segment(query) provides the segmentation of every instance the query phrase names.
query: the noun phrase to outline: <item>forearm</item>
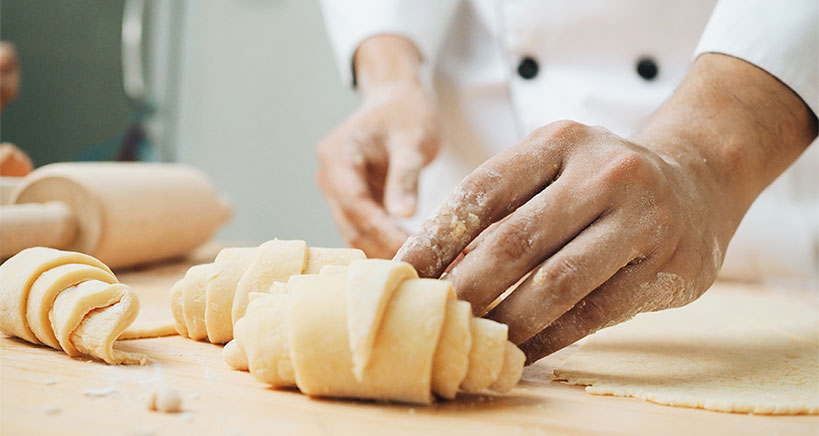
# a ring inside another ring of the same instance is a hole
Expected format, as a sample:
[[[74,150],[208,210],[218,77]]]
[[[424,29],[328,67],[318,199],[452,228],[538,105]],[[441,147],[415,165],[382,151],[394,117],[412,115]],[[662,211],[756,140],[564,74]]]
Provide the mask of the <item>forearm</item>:
[[[794,161],[817,135],[817,120],[805,103],[790,89],[768,73],[740,59],[718,54],[704,54],[697,59],[683,82],[675,93],[655,114],[635,137],[635,141],[670,157],[682,164],[689,166],[724,191],[725,200],[732,203],[729,219],[735,227],[757,195]]]
[[[358,84],[365,99],[373,89],[383,86],[389,86],[397,83],[404,84],[408,83],[420,86],[419,68],[421,63],[421,56],[413,43],[403,37],[391,35],[378,35],[367,39],[361,44],[354,56],[354,66]]]

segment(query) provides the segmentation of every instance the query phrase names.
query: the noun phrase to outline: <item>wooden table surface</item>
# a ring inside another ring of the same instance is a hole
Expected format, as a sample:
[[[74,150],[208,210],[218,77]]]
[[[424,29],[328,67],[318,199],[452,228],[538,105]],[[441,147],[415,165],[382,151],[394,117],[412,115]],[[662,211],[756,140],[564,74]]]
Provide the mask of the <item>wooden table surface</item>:
[[[110,366],[85,359],[72,359],[59,351],[0,336],[0,435],[194,435],[383,434],[470,434],[524,435],[539,434],[679,435],[762,435],[819,434],[819,416],[753,416],[663,406],[632,399],[588,395],[582,388],[551,381],[551,370],[577,348],[572,346],[527,368],[519,386],[506,395],[460,395],[456,400],[425,407],[309,398],[295,391],[278,391],[267,388],[246,372],[231,371],[221,358],[222,347],[177,336],[120,342],[118,348],[146,353],[152,362],[145,366]],[[212,260],[214,249],[201,250],[188,260],[117,274],[122,282],[130,285],[142,298],[142,318],[170,319],[167,296],[170,285],[181,276],[189,265]],[[161,383],[170,384],[183,395],[183,413],[167,414],[147,410],[148,392]]]

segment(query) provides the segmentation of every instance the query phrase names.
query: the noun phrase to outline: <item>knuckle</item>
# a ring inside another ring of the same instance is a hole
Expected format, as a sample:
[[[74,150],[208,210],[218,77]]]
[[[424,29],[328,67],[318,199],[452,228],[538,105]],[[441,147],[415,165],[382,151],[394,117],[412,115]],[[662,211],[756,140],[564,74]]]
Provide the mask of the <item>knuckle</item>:
[[[637,151],[631,150],[626,150],[620,152],[612,159],[603,173],[606,180],[612,183],[621,184],[625,182],[632,183],[646,184],[651,182],[651,165],[647,158]]]
[[[532,248],[533,242],[525,228],[516,223],[510,222],[497,231],[497,244],[500,255],[508,259],[517,259],[526,255]]]
[[[493,187],[498,185],[494,181],[500,179],[500,175],[484,168],[480,167],[460,183],[460,188],[457,192],[458,200],[464,203],[480,206],[491,193]]]
[[[585,131],[588,126],[573,120],[560,120],[551,123],[544,127],[550,136],[557,137],[570,137]]]
[[[617,167],[622,168],[623,171],[630,175],[638,177],[646,175],[649,169],[649,161],[640,153],[633,150],[629,150],[621,153],[621,154],[614,162]]]
[[[572,120],[559,120],[533,130],[526,138],[523,142],[534,142],[546,145],[551,143],[550,140],[554,140],[575,138],[586,130],[588,126]]]
[[[538,271],[535,276],[535,281],[546,286],[549,292],[561,295],[567,294],[571,292],[576,281],[576,277],[579,271],[579,266],[574,260],[566,258],[559,258],[550,263],[543,272]]]

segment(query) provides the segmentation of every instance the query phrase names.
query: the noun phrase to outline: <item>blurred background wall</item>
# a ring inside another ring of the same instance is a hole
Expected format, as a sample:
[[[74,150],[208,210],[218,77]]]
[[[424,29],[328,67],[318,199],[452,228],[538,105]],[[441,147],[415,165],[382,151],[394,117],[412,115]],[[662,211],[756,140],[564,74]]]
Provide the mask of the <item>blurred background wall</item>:
[[[310,244],[338,246],[342,243],[315,183],[315,144],[356,105],[356,96],[339,81],[316,0],[187,0],[183,1],[145,0],[143,44],[148,104],[152,109],[144,124],[150,148],[143,158],[191,163],[206,171],[234,204],[234,220],[218,235],[222,241],[255,243],[272,237],[306,239]],[[3,0],[0,6],[0,38],[16,44],[22,71],[21,96],[4,111],[0,120],[0,139],[14,143],[30,154],[38,166],[54,161],[112,159],[140,108],[128,100],[123,89],[120,34],[125,1],[73,0],[67,3],[42,0]]]
[[[69,2],[54,2],[39,0],[4,0],[0,5],[0,38],[15,43],[22,71],[21,94],[2,114],[0,122],[2,140],[16,143],[30,155],[37,166],[50,162],[76,159],[118,136],[129,122],[130,108],[122,87],[120,53],[120,41],[123,1],[100,2],[93,0],[80,0]]]

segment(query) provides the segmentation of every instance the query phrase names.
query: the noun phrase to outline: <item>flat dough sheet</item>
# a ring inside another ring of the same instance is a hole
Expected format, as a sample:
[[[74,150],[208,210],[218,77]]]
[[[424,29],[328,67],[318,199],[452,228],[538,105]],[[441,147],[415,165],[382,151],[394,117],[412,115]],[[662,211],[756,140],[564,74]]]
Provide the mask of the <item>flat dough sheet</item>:
[[[633,397],[660,404],[707,409],[716,411],[764,414],[819,414],[819,305],[813,303],[733,291],[712,291],[686,307],[654,313],[641,314],[631,321],[599,332],[592,336],[561,366],[554,371],[553,379],[584,386],[590,394]]]

